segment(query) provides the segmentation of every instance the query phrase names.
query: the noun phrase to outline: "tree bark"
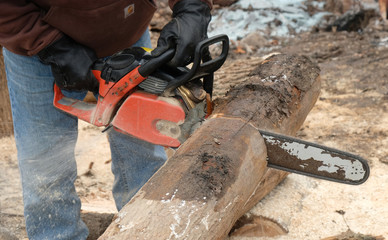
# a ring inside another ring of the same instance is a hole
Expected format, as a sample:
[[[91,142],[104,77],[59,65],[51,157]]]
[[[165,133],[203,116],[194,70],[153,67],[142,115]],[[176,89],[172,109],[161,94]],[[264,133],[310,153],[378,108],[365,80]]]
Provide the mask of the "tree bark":
[[[8,91],[7,82],[5,73],[3,57],[2,52],[2,48],[0,45],[0,138],[3,137],[9,136],[13,134],[13,127],[11,110]]]
[[[216,108],[210,119],[205,122],[177,151],[155,175],[146,183],[129,203],[120,211],[115,219],[100,239],[224,239],[236,221],[287,176],[285,172],[266,168],[266,147],[257,128],[293,135],[299,129],[318,97],[320,88],[319,68],[304,56],[275,55],[264,61],[253,71],[249,74],[243,83],[231,89],[225,97],[216,101]]]
[[[379,7],[380,15],[382,16],[383,20],[387,20],[387,16],[388,8],[387,10],[388,0],[379,0]]]

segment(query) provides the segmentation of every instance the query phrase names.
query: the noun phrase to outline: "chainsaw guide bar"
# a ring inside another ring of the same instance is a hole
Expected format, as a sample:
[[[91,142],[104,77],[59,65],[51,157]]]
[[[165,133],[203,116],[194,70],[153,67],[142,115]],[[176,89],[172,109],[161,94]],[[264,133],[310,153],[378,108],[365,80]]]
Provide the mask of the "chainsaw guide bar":
[[[295,138],[261,130],[260,132],[264,139],[267,147],[267,155],[268,167],[317,178],[346,184],[357,185],[364,183],[368,179],[370,172],[369,166],[366,160],[358,156],[342,151],[313,143]]]

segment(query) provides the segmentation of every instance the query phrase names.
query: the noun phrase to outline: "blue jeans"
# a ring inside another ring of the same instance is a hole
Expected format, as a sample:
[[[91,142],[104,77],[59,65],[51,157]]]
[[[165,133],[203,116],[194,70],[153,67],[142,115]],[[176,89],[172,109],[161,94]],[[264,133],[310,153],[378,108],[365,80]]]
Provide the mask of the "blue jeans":
[[[77,138],[78,119],[53,107],[53,85],[54,81],[50,67],[41,63],[36,56],[29,57],[18,55],[4,49],[3,51],[14,123],[15,135],[23,192],[24,212],[28,236],[30,240],[57,239],[86,239],[88,235],[88,229],[80,218],[80,200],[76,193],[74,185],[77,175],[76,164],[74,150]],[[152,175],[164,164],[166,157],[163,147],[151,144],[120,133],[111,129],[108,134],[111,149],[112,161],[112,171],[115,176],[113,193],[117,209],[120,210]],[[135,45],[140,46],[151,47],[148,30]],[[65,95],[82,100],[86,93],[74,92],[66,92]]]

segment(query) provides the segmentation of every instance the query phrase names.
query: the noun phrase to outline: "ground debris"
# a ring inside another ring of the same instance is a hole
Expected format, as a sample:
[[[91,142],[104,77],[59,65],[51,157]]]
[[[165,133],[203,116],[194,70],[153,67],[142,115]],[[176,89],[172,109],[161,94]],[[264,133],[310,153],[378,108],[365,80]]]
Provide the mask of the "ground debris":
[[[221,7],[229,6],[237,2],[239,0],[214,0],[213,3],[215,5],[217,5]]]
[[[385,164],[388,164],[388,155],[380,159],[381,162]]]
[[[373,9],[362,9],[356,12],[352,11],[348,11],[343,15],[339,17],[331,24],[330,24],[326,27],[326,31],[354,31],[356,32],[361,31],[366,27],[367,27],[371,19],[377,16],[377,12]]]
[[[355,233],[349,229],[349,230],[336,236],[325,238],[320,240],[384,240],[386,239],[382,236],[376,236],[366,235],[358,233]]]

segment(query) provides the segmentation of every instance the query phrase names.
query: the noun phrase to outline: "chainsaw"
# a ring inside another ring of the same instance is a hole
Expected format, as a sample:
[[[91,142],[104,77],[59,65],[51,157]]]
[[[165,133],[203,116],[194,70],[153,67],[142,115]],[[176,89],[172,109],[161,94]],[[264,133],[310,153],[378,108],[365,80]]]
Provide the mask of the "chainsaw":
[[[219,35],[200,42],[195,49],[191,66],[173,68],[166,65],[174,57],[175,49],[170,49],[158,57],[152,57],[148,51],[142,48],[128,48],[106,59],[97,61],[91,71],[99,82],[99,90],[96,104],[65,97],[58,86],[54,85],[54,106],[59,109],[96,126],[109,128],[113,126],[116,130],[151,143],[174,148],[179,147],[206,118],[211,112],[211,97],[213,89],[213,75],[223,64],[227,58],[229,47],[229,38],[225,35]],[[284,135],[259,130],[266,143],[268,167],[274,168],[318,178],[348,184],[360,184],[366,181],[369,175],[369,167],[367,161],[358,156],[352,154]],[[216,44],[221,46],[219,54],[213,58],[209,55],[209,47]]]

